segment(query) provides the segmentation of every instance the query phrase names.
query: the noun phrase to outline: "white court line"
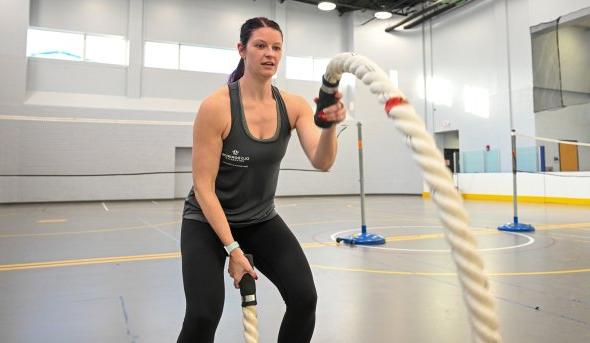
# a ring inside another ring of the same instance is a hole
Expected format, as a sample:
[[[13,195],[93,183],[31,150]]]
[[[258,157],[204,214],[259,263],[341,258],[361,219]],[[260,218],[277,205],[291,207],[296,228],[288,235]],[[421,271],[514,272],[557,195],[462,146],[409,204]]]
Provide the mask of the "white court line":
[[[179,243],[179,239],[178,239],[170,234],[158,228],[153,228],[157,231],[158,231],[164,235],[170,238],[176,242]]]
[[[141,222],[153,229],[157,231],[170,238],[176,242],[179,243],[179,239],[178,239],[174,236],[164,231],[159,228],[154,226],[150,223],[146,221],[141,218],[138,218]]]
[[[484,252],[491,251],[496,251],[514,249],[524,247],[533,244],[536,240],[531,236],[520,233],[507,231],[503,231],[503,233],[510,234],[527,238],[527,242],[517,245],[503,247],[480,249],[476,250]],[[375,249],[395,251],[416,252],[442,252],[447,253],[451,251],[448,249],[412,249],[398,248],[382,247],[363,245],[354,245],[362,248]],[[421,227],[419,226],[382,226],[380,227],[372,227],[372,229],[397,229]],[[334,233],[330,236],[331,240],[336,241],[336,237],[342,234],[347,233],[358,232],[358,229],[352,229],[350,230],[346,230]],[[422,228],[443,228],[440,226],[436,227],[430,226],[422,226]]]
[[[107,212],[110,211],[104,202],[102,202],[102,205],[106,212],[107,210]]]

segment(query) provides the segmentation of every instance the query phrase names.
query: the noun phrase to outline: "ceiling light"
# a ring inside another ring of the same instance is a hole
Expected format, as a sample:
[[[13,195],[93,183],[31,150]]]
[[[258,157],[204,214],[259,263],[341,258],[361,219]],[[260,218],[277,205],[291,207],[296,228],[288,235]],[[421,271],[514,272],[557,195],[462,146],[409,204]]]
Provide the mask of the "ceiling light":
[[[318,3],[318,5],[317,5],[320,10],[326,11],[330,11],[335,9],[336,8],[336,4],[332,2],[325,1]]]
[[[375,18],[382,20],[391,18],[393,13],[384,11],[379,11],[374,14]]]

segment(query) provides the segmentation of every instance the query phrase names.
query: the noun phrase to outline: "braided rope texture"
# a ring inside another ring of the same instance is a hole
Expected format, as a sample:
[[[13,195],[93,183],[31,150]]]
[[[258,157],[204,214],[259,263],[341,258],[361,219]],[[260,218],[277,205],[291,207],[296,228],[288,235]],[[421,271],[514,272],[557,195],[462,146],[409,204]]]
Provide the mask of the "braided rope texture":
[[[392,85],[386,73],[377,65],[365,57],[352,53],[342,53],[334,57],[328,65],[325,76],[327,80],[333,83],[339,80],[344,72],[351,73],[368,86],[371,92],[377,95],[380,103],[387,103],[386,110],[388,117],[394,120],[395,127],[404,134],[415,159],[421,168],[432,195],[433,200],[437,206],[441,220],[446,228],[445,236],[451,248],[451,253],[458,270],[458,276],[463,288],[465,301],[473,334],[473,342],[498,343],[502,341],[499,331],[499,324],[496,313],[494,300],[490,292],[487,277],[484,273],[482,259],[477,249],[475,238],[468,226],[468,214],[463,205],[463,200],[453,185],[451,173],[445,165],[443,156],[437,148],[433,138],[426,130],[424,122],[416,113],[414,108],[406,102],[403,93]]]
[[[259,337],[258,332],[258,328],[257,313],[256,306],[245,306],[247,307],[242,307],[245,343],[258,343]]]

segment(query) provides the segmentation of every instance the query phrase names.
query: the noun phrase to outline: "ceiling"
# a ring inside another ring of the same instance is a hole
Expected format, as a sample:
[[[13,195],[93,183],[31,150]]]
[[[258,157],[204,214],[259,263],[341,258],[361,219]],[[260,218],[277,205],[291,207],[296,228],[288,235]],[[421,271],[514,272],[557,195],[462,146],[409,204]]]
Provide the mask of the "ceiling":
[[[384,11],[389,12],[406,17],[400,20],[395,24],[386,28],[386,32],[406,30],[414,28],[428,20],[440,15],[445,12],[458,8],[475,0],[329,0],[336,4],[336,8],[341,15],[347,12],[356,11]],[[292,0],[294,1],[308,4],[316,6],[324,0]],[[372,18],[361,25],[365,24],[376,18]],[[280,0],[281,3],[286,0]]]
[[[434,0],[335,0],[330,2],[335,3],[340,14],[352,11],[359,10],[364,11],[368,10],[375,11],[388,11],[394,14],[405,16],[410,14],[421,8],[435,2]],[[292,0],[299,2],[315,5],[325,0]],[[280,0],[283,2],[286,0]]]

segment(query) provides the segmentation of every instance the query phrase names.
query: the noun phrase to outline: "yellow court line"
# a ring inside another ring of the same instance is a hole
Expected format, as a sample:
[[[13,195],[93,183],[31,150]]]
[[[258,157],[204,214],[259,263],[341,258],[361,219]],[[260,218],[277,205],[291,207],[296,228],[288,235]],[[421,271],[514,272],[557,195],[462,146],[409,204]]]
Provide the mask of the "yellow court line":
[[[94,264],[116,263],[137,261],[152,260],[176,258],[180,257],[180,252],[172,252],[170,253],[149,254],[141,255],[106,257],[94,258],[78,259],[54,261],[38,262],[14,264],[0,265],[0,272],[4,271],[32,269],[74,266]]]
[[[24,263],[0,265],[0,272],[7,271],[48,268],[100,264],[130,262],[156,260],[180,258],[181,252],[169,252],[167,253],[162,253],[138,255],[106,257],[78,259]],[[353,268],[312,264],[311,266],[319,269],[340,271],[355,272],[389,275],[416,276],[455,276],[458,274],[451,272],[420,272],[398,271],[373,269]],[[532,276],[557,275],[583,273],[590,272],[590,268],[584,268],[582,269],[576,269],[545,271],[517,272],[487,272],[486,274],[491,277],[500,276]],[[320,243],[307,243],[302,246],[314,247],[325,246]]]
[[[180,219],[176,221],[173,221],[153,224],[116,228],[97,229],[91,230],[67,231],[40,233],[18,233],[0,234],[0,238],[33,237],[40,237],[66,235],[99,233],[123,231],[143,229],[148,229],[156,227],[182,223]],[[561,224],[545,224],[534,225],[538,231],[544,230],[575,229],[590,229],[590,222],[585,222],[581,223]],[[333,220],[329,221],[320,221],[299,223],[295,223],[290,225],[292,227],[308,225],[341,222],[349,222],[353,220]],[[393,236],[391,237],[392,241],[427,239],[428,234],[416,235],[416,238],[401,238]],[[55,223],[66,222],[66,219],[50,219],[46,220],[41,220],[37,223]],[[491,232],[494,230],[487,228],[479,228],[482,230],[487,230]],[[432,238],[438,238],[438,236],[434,237],[433,235]],[[432,234],[436,235],[440,234]]]
[[[537,196],[519,195],[517,198],[519,202],[534,203],[556,204],[577,205],[590,205],[590,198],[575,198],[563,197],[541,196]],[[487,194],[467,193],[463,193],[462,197],[467,200],[503,201],[513,201],[513,196],[504,194]],[[422,195],[425,198],[431,198],[431,194],[428,192],[423,192]]]
[[[115,228],[99,229],[91,230],[69,231],[52,232],[44,233],[18,233],[0,234],[0,238],[30,237],[37,237],[54,236],[63,235],[86,234],[97,233],[122,231],[144,229],[149,229],[155,227],[170,225],[175,224],[179,224],[183,221],[178,220],[174,221],[153,224],[132,226],[128,227]],[[318,224],[346,222],[355,221],[352,219],[350,220],[342,220],[320,221],[299,223],[291,224],[290,227]]]
[[[46,219],[44,220],[38,220],[37,223],[42,224],[48,224],[59,223],[63,223],[67,222],[67,219]]]
[[[155,227],[177,224],[182,221],[172,221],[170,222],[166,222],[154,224],[141,225],[126,227],[119,228],[101,229],[90,230],[76,231],[68,231],[54,232],[42,233],[4,234],[0,234],[0,238],[28,237],[33,237],[52,236],[74,234],[83,234],[96,233],[111,232],[132,230],[143,229],[149,229]]]
[[[303,243],[301,244],[302,248],[306,249],[309,248],[318,248],[328,246],[337,246],[339,245],[335,242],[311,242],[309,243]]]
[[[416,272],[398,271],[380,270],[370,269],[354,268],[338,267],[313,264],[311,266],[315,268],[329,270],[352,272],[357,272],[377,274],[413,276],[456,276],[458,273],[444,272]],[[528,276],[553,275],[583,273],[590,272],[590,268],[585,268],[583,269],[560,270],[548,271],[526,272],[486,272],[486,275],[493,277],[494,276]]]
[[[448,272],[444,273],[444,272],[435,273],[429,272],[415,272],[399,271],[379,270],[369,269],[355,268],[339,267],[329,266],[323,265],[311,264],[311,267],[319,269],[340,271],[353,272],[357,272],[377,274],[393,275],[418,276],[456,276],[456,273]]]

